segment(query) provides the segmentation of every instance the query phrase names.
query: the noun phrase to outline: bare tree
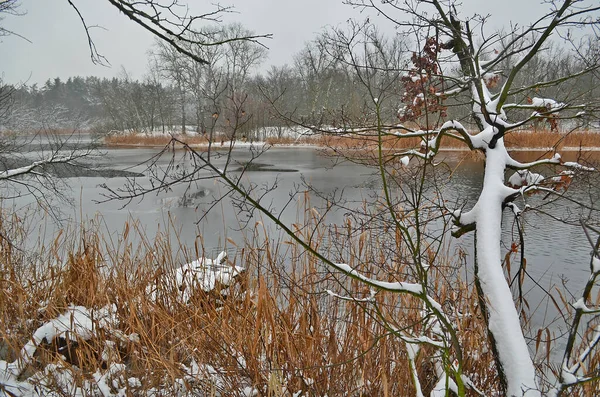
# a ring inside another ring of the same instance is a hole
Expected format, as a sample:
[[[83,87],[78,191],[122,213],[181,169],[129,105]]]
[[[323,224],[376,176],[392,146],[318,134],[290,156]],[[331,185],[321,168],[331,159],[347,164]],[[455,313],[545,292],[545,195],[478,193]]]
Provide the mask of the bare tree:
[[[376,223],[385,234],[376,241],[381,253],[377,263],[352,265],[352,249],[341,245],[339,258],[325,254],[312,239],[313,234],[283,223],[275,211],[262,201],[265,191],[242,183],[241,176],[229,171],[230,157],[224,167],[218,167],[209,154],[198,152],[177,137],[170,144],[181,145],[189,157],[191,168],[179,170],[175,156],[167,171],[152,168],[151,188],[133,182],[121,190],[108,192],[109,198],[129,200],[181,183],[191,183],[202,178],[218,178],[238,199],[238,209],[256,208],[320,262],[375,290],[416,298],[422,316],[417,325],[407,324],[382,311],[377,299],[356,297],[357,291],[346,289],[348,296],[334,293],[336,297],[375,307],[372,314],[405,345],[412,369],[421,348],[433,349],[437,381],[431,395],[467,395],[467,389],[483,395],[466,371],[466,353],[460,340],[464,333],[456,324],[464,316],[477,314],[458,311],[450,301],[448,310],[436,298],[441,295],[434,277],[442,243],[447,236],[446,223],[437,231],[433,221],[440,218],[454,221],[453,236],[458,237],[474,231],[476,253],[473,268],[480,312],[484,319],[498,384],[488,392],[512,396],[558,395],[573,387],[600,379],[596,371],[580,364],[596,355],[600,338],[593,333],[598,318],[592,318],[583,333],[592,337],[578,339],[581,317],[598,313],[592,306],[590,291],[600,271],[597,244],[591,260],[590,279],[580,300],[572,304],[576,311],[562,364],[553,380],[535,366],[507,276],[502,266],[504,256],[501,245],[503,211],[512,212],[517,222],[532,208],[528,195],[539,192],[552,197],[566,197],[564,190],[575,176],[596,171],[593,167],[566,161],[556,152],[533,162],[518,162],[506,148],[504,139],[539,119],[553,124],[561,120],[581,120],[597,107],[590,99],[561,88],[578,78],[596,72],[600,65],[595,61],[574,71],[567,65],[556,73],[541,73],[542,80],[531,82],[520,76],[547,50],[551,36],[565,33],[565,29],[597,27],[600,8],[595,3],[577,0],[549,1],[549,11],[524,29],[503,33],[486,34],[484,17],[463,18],[453,3],[414,0],[377,2],[360,0],[347,2],[356,7],[372,8],[395,24],[413,49],[409,60],[396,55],[402,51],[386,51],[371,24],[351,24],[349,32],[335,30],[326,35],[317,54],[303,57],[310,73],[321,68],[321,60],[347,68],[366,95],[362,117],[347,117],[334,134],[374,141],[375,163],[383,194],[373,199],[374,209],[362,212],[353,209],[352,217],[370,229]],[[469,210],[466,200],[451,209],[438,193],[427,195],[437,181],[434,171],[441,148],[451,138],[484,158],[483,184]],[[449,118],[448,102],[452,101],[456,107],[469,107],[470,122]],[[412,149],[386,148],[385,143],[416,139],[422,143]],[[546,179],[531,170],[544,166],[552,167],[556,175]],[[327,119],[319,126],[304,124],[323,133],[331,133]],[[416,369],[413,378],[417,395],[424,395]],[[403,273],[393,272],[399,263],[408,264]],[[389,109],[395,105],[401,109],[393,118]],[[315,214],[317,225],[325,218]],[[593,202],[588,209],[597,215]],[[577,348],[583,353],[573,360]],[[328,203],[325,212],[332,210]]]
[[[159,63],[156,57],[151,57],[148,68],[147,74],[145,78],[148,93],[147,95],[151,98],[153,111],[152,113],[150,131],[154,130],[159,122],[163,132],[165,132],[165,127],[172,127],[173,124],[171,118],[172,111],[171,106],[172,101],[169,97],[169,89],[163,85],[163,80]]]
[[[190,48],[195,46],[206,47],[213,47],[238,41],[252,41],[258,43],[260,39],[270,38],[272,35],[246,35],[222,37],[215,40],[215,36],[205,30],[205,23],[221,23],[223,15],[233,11],[233,7],[213,4],[211,9],[201,14],[191,14],[188,5],[177,0],[144,0],[140,1],[126,0],[106,0],[113,6],[134,22],[180,53],[201,64],[207,64],[211,62]],[[94,63],[105,64],[109,61],[98,52],[90,32],[91,25],[87,23],[85,18],[77,7],[77,0],[67,0],[77,13],[85,29],[89,43],[91,59]]]
[[[20,9],[21,4],[20,4],[19,0],[0,0],[0,25],[3,20],[5,15],[20,16],[24,14]],[[12,31],[8,30],[4,27],[0,26],[0,37],[12,35],[13,36],[17,36],[23,39],[28,41],[28,39],[22,36],[17,32]]]
[[[502,269],[501,237],[503,209],[511,208],[517,216],[521,212],[513,201],[528,192],[539,191],[560,195],[553,183],[533,174],[529,169],[545,164],[553,164],[577,171],[594,170],[576,163],[564,162],[559,154],[551,153],[549,158],[527,163],[516,161],[504,147],[504,137],[536,119],[567,119],[583,116],[582,110],[594,107],[594,103],[576,102],[567,97],[515,99],[520,95],[550,88],[597,69],[600,65],[594,64],[580,70],[522,86],[516,85],[517,78],[526,66],[547,48],[549,38],[564,27],[581,28],[597,22],[599,7],[590,3],[569,0],[551,3],[550,11],[527,28],[509,35],[484,34],[475,39],[477,25],[483,25],[486,19],[461,20],[454,6],[449,7],[437,1],[386,2],[382,6],[371,1],[348,2],[356,6],[372,8],[383,13],[399,27],[416,32],[416,40],[422,50],[413,55],[413,69],[408,71],[413,85],[408,84],[406,101],[410,107],[401,109],[401,118],[416,121],[418,109],[426,116],[439,109],[439,119],[419,122],[420,130],[399,126],[399,131],[392,133],[400,137],[423,136],[422,150],[409,150],[398,154],[430,161],[437,155],[446,136],[462,141],[472,150],[485,154],[485,169],[483,186],[476,204],[468,211],[452,210],[457,235],[476,230],[476,247],[475,278],[480,302],[488,327],[489,336],[503,390],[508,395],[540,395],[539,379],[531,359],[510,288]],[[445,113],[439,99],[464,93],[472,105],[472,115],[478,130],[472,133],[457,120],[444,120]],[[569,370],[570,364],[562,368],[559,389],[567,382],[571,385],[588,380],[591,374],[577,375]],[[447,73],[449,62],[459,62],[461,72],[453,77]],[[515,109],[528,109],[533,112],[520,119],[513,120]],[[511,55],[516,60],[507,64],[504,70],[497,69]],[[506,168],[518,170],[506,183]],[[503,49],[498,51],[494,48],[501,39],[507,39]]]
[[[190,46],[190,51],[207,60],[205,65],[180,54],[171,47],[158,41],[156,55],[162,69],[182,95],[180,101],[183,120],[185,115],[185,104],[189,103],[193,105],[196,121],[197,131],[208,135],[211,143],[217,132],[228,139],[234,136],[233,130],[237,130],[233,120],[241,120],[240,115],[236,115],[237,111],[245,113],[242,109],[248,96],[247,84],[250,72],[264,56],[265,49],[253,42],[247,41],[226,41],[229,37],[236,37],[242,35],[253,35],[240,25],[236,24],[222,27],[214,26],[206,29],[205,35],[213,34],[215,40],[225,41],[223,45],[214,47]]]
[[[8,30],[1,25],[6,15],[22,15],[19,10],[20,4],[17,0],[0,0],[0,37],[11,35],[21,36],[14,32]],[[4,84],[3,79],[0,78],[0,119],[6,116],[12,103],[12,95],[14,90],[14,86],[6,84]]]
[[[78,161],[95,153],[95,149],[88,145],[84,147],[74,141],[67,143],[69,135],[61,137],[55,136],[51,133],[45,133],[48,120],[44,120],[42,127],[36,126],[36,132],[33,136],[9,138],[3,135],[0,139],[0,181],[3,191],[0,195],[0,199],[6,199],[31,195],[40,206],[57,219],[60,215],[51,204],[54,197],[66,198],[63,193],[67,185],[62,183],[56,178],[59,166],[82,166]],[[0,79],[0,126],[6,127],[9,118],[18,119],[18,124],[12,123],[10,132],[14,133],[19,129],[19,125],[27,124],[33,118],[40,118],[39,114],[33,115],[32,109],[17,109],[26,111],[19,113],[17,118],[12,114],[18,111],[13,106],[13,96],[16,90],[13,85],[5,85]],[[13,0],[1,0],[0,5],[0,23],[4,14],[23,15],[18,11],[19,3]],[[42,150],[30,150],[36,144],[36,139],[42,136],[43,146]],[[0,27],[0,35],[20,35]],[[52,108],[51,117],[60,117],[60,113],[56,108]],[[56,125],[56,118],[49,123]]]
[[[12,85],[4,84],[2,79],[0,79],[0,120],[6,117],[10,111],[13,101],[14,86]]]
[[[157,56],[159,58],[161,73],[171,81],[176,90],[178,98],[178,102],[180,113],[180,118],[181,132],[185,134],[186,132],[186,124],[187,120],[186,115],[186,108],[188,92],[188,86],[186,82],[184,74],[186,69],[185,65],[188,60],[180,54],[172,47],[161,42],[157,42],[158,49]]]

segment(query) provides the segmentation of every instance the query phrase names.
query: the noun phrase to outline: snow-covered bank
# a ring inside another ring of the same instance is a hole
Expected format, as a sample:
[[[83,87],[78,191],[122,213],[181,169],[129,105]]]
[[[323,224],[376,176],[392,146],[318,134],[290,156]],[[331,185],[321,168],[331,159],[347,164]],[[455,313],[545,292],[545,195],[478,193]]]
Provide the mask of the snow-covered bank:
[[[116,302],[97,308],[92,308],[71,304],[60,314],[36,328],[31,337],[18,352],[13,360],[0,359],[0,396],[16,397],[43,396],[87,396],[112,397],[132,395],[145,396],[170,396],[174,397],[194,395],[192,384],[217,385],[227,382],[224,370],[205,364],[199,364],[191,357],[176,364],[179,377],[159,379],[159,384],[147,387],[157,381],[153,368],[148,367],[147,372],[132,376],[128,375],[132,362],[127,355],[143,348],[139,341],[146,336],[134,332],[125,333],[118,328],[123,321],[121,303]],[[214,294],[215,298],[227,294],[227,289],[235,284],[244,271],[242,267],[226,264],[226,253],[222,252],[215,260],[203,258],[184,265],[172,272],[161,276],[159,281],[163,286],[149,285],[146,292],[150,300],[156,302],[162,298],[159,291],[166,286],[182,293],[178,296],[182,304],[187,304],[195,292]],[[258,392],[248,385],[239,389],[241,395],[252,396]],[[0,353],[6,354],[9,348],[0,337]],[[86,356],[91,347],[95,357]],[[96,368],[89,368],[90,363],[96,363]],[[42,307],[38,310],[42,314],[46,309]],[[11,324],[4,324],[9,330]],[[137,308],[131,307],[133,313]]]
[[[376,134],[368,131],[343,130],[332,127],[322,126],[314,129],[300,127],[294,128],[266,127],[246,133],[236,134],[233,140],[225,134],[210,135],[195,132],[191,127],[184,132],[180,129],[155,130],[148,132],[124,131],[112,131],[104,140],[105,144],[114,147],[163,147],[175,138],[197,149],[205,149],[209,147],[216,150],[236,148],[275,146],[280,147],[296,147],[329,148],[343,153],[370,150],[375,150],[377,146]],[[511,134],[511,140],[506,145],[508,152],[538,151],[543,152],[554,152],[558,149],[562,152],[599,152],[600,148],[597,143],[600,135],[597,131],[573,131],[566,134],[562,134],[545,131],[534,132],[530,131],[522,131]],[[395,137],[393,133],[384,133],[383,150],[397,150],[419,144],[408,139]],[[450,141],[438,148],[440,152],[462,152],[469,151],[468,146],[458,141]]]
[[[241,149],[244,148],[251,149],[253,148],[260,149],[272,147],[283,148],[308,148],[319,149],[325,147],[319,144],[302,142],[298,143],[281,143],[262,141],[224,141],[211,144],[205,143],[195,143],[189,144],[190,147],[196,149],[208,149],[209,147],[213,150],[227,150],[233,148]],[[163,147],[165,144],[151,144],[139,142],[140,143],[118,143],[109,145],[115,148],[138,148]]]

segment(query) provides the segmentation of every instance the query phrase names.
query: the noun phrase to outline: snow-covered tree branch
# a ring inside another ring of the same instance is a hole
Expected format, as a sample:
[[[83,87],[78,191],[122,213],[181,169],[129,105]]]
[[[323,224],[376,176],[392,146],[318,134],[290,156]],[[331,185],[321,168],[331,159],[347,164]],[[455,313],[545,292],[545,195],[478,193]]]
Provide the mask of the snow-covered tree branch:
[[[249,164],[240,164],[239,175],[231,172],[233,142],[222,156],[225,166],[217,166],[210,150],[204,154],[179,138],[172,138],[168,147],[181,148],[189,158],[191,170],[179,170],[174,156],[165,172],[152,160],[149,164],[151,188],[133,181],[121,190],[108,192],[108,198],[127,201],[181,183],[191,183],[201,178],[216,178],[223,184],[228,195],[234,196],[240,212],[258,210],[293,242],[338,276],[343,275],[372,290],[416,299],[422,312],[419,322],[407,331],[392,317],[381,313],[376,293],[360,299],[355,291],[327,292],[331,297],[373,308],[373,316],[404,343],[418,396],[423,394],[416,368],[420,342],[436,350],[435,360],[437,383],[431,395],[446,395],[450,391],[464,397],[468,388],[482,394],[465,372],[466,358],[457,321],[465,316],[482,315],[498,381],[491,393],[510,396],[540,396],[549,389],[547,376],[536,367],[520,312],[514,299],[502,239],[504,210],[509,209],[515,218],[522,219],[532,207],[527,203],[522,211],[516,202],[536,192],[563,198],[573,178],[597,172],[597,168],[578,161],[565,161],[555,147],[533,161],[521,161],[507,146],[508,140],[530,125],[547,121],[550,132],[558,132],[561,122],[574,122],[570,128],[574,129],[597,108],[596,99],[563,88],[600,68],[597,62],[580,62],[575,70],[564,68],[559,76],[523,76],[549,47],[552,40],[568,29],[597,28],[600,9],[592,1],[568,0],[547,2],[549,11],[521,30],[515,29],[507,33],[488,33],[485,16],[462,16],[457,4],[433,0],[384,1],[348,0],[355,7],[373,9],[393,23],[401,34],[387,42],[372,23],[350,22],[348,30],[337,28],[326,31],[298,60],[301,77],[313,96],[300,115],[296,108],[280,107],[282,94],[278,93],[268,99],[279,119],[304,127],[315,133],[370,143],[363,158],[360,150],[343,153],[346,160],[374,166],[381,193],[362,209],[349,210],[333,198],[325,197],[327,212],[335,203],[382,237],[376,241],[382,258],[378,263],[352,263],[358,256],[342,243],[336,258],[324,253],[304,229],[286,224],[263,199],[276,183],[263,190],[254,185],[245,185],[243,178]],[[472,313],[459,312],[449,301],[447,308],[438,302],[439,286],[432,276],[442,259],[440,253],[448,235],[459,237],[474,232],[474,252],[468,271],[473,273],[478,306]],[[459,194],[456,208],[450,207],[434,171],[443,166],[443,155],[451,140],[482,159],[482,182],[472,203]],[[561,391],[590,379],[577,374],[579,364],[570,358],[579,325],[579,319],[570,326],[571,340],[555,390]],[[316,84],[325,72],[334,70],[352,82],[355,91],[335,108],[333,78],[325,85]],[[240,105],[228,121],[235,134],[247,115]],[[597,312],[583,300],[573,303],[578,317]],[[600,342],[594,333],[580,357],[585,361]],[[176,50],[203,64],[208,57],[192,56],[166,40]],[[215,125],[220,112],[212,113]],[[319,225],[325,216],[315,215]],[[411,139],[418,144],[401,145]],[[519,274],[525,274],[524,259]],[[394,266],[405,269],[394,274]],[[350,116],[348,109],[360,109]],[[593,279],[598,275],[592,264]],[[317,97],[324,103],[319,109]]]

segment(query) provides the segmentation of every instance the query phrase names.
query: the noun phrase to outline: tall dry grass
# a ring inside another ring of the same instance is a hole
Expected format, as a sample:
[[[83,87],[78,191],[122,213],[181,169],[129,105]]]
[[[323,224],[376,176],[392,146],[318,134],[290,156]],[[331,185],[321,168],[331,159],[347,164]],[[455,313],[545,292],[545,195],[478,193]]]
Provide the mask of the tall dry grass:
[[[166,134],[164,135],[148,135],[136,133],[132,133],[128,134],[124,133],[125,134],[113,134],[109,135],[104,138],[104,143],[109,146],[164,146],[170,143],[172,139],[171,135]],[[199,135],[195,136],[181,135],[175,135],[175,137],[190,144],[204,145],[209,143],[209,140],[207,136]],[[213,141],[216,144],[221,142],[220,138]]]
[[[59,235],[51,246],[40,248],[35,260],[10,242],[5,233],[0,241],[0,360],[14,361],[37,328],[75,306],[111,312],[110,327],[95,319],[95,334],[90,338],[42,340],[34,357],[19,377],[24,381],[35,379],[43,393],[51,391],[61,395],[74,395],[107,373],[116,394],[122,385],[125,395],[290,396],[415,396],[406,347],[395,333],[420,334],[426,325],[419,301],[410,296],[378,292],[372,302],[342,300],[326,292],[330,289],[341,296],[368,297],[372,292],[364,285],[327,269],[299,246],[285,239],[274,240],[259,223],[227,265],[242,265],[247,270],[230,286],[222,285],[208,292],[191,285],[177,285],[170,277],[177,265],[196,258],[174,256],[178,250],[165,235],[151,242],[141,235],[137,247],[131,238],[140,231],[128,223],[119,242],[106,239],[98,229],[88,227]],[[493,396],[498,385],[474,288],[456,277],[456,263],[446,260],[435,263],[430,275],[431,289],[450,317],[454,318],[465,355],[464,371],[480,389]],[[391,280],[411,274],[400,250],[390,262],[380,250],[386,237],[366,231],[354,233],[358,226],[349,223],[342,229],[297,229],[311,239],[311,244],[335,257],[342,255],[349,258],[349,265],[370,276]],[[424,393],[428,395],[437,380],[436,367],[441,352],[424,346],[415,360]],[[596,382],[570,395],[584,395],[597,386]],[[189,300],[182,300],[182,289],[188,288]],[[70,387],[64,386],[64,373],[69,373]],[[203,256],[201,245],[190,250]],[[386,266],[369,266],[385,261]],[[119,374],[108,373],[117,367]]]
[[[597,148],[600,147],[600,132],[587,130],[577,130],[561,133],[554,132],[547,130],[524,130],[512,132],[505,137],[505,143],[508,148],[523,148],[528,149],[532,148],[541,149],[546,149],[550,148],[563,149]]]
[[[505,144],[510,149],[553,149],[562,150],[566,149],[575,150],[582,148],[600,148],[600,133],[596,131],[578,130],[562,133],[553,132],[548,130],[539,129],[534,131],[526,130],[513,131],[505,136]],[[338,135],[316,134],[312,136],[305,136],[300,139],[288,138],[270,138],[265,142],[270,145],[287,145],[310,144],[326,148],[355,157],[372,158],[377,150],[379,139],[376,134]],[[105,143],[110,146],[165,146],[171,142],[171,136],[148,135],[134,133],[130,134],[116,134],[108,136],[104,139]],[[421,147],[421,139],[416,137],[400,138],[390,135],[382,137],[382,146],[387,153]],[[207,146],[209,142],[208,136],[188,136],[182,135],[176,137],[191,145]],[[441,149],[468,150],[467,146],[461,141],[450,138],[445,138]],[[212,142],[215,148],[222,146],[229,147],[229,139],[217,135]],[[245,138],[238,141],[246,142]]]
[[[595,148],[600,147],[600,131],[577,130],[564,133],[559,133],[548,130],[518,130],[511,132],[505,136],[505,143],[508,148],[540,149],[555,148],[559,149],[570,148],[574,149],[585,148]],[[315,140],[324,146],[351,149],[374,149],[378,144],[377,136],[366,135],[328,136],[324,135]],[[384,136],[382,140],[382,145],[385,149],[392,150],[419,148],[421,144],[421,139],[413,137],[403,138],[392,136]],[[445,138],[441,148],[447,148],[468,150],[467,146],[459,140],[449,138]]]

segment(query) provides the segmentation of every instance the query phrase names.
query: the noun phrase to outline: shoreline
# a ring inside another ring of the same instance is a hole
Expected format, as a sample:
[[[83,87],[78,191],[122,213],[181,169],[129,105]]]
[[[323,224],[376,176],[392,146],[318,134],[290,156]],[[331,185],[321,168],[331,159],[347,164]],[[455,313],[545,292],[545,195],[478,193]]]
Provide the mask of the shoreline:
[[[233,146],[228,143],[221,145],[220,143],[211,145],[211,149],[218,150],[222,150],[257,147],[260,148],[267,146],[270,148],[295,149],[299,148],[304,149],[325,149],[351,151],[359,151],[369,149],[367,148],[356,148],[334,147],[325,145],[305,143],[294,144],[286,143],[277,143],[273,144],[262,141],[254,142],[235,142]],[[516,148],[507,147],[509,152],[550,152],[554,151],[565,152],[595,152],[600,151],[600,146],[586,147],[588,146],[576,147],[571,146],[558,149],[550,147],[514,147]],[[109,144],[111,143],[103,143],[104,147],[115,149],[126,149],[137,148],[141,149],[150,148],[163,148],[166,144],[123,143]],[[440,147],[439,152],[469,152],[472,150],[467,147]],[[209,144],[190,144],[189,146],[194,149],[208,149]],[[384,150],[402,150],[396,149],[384,148]]]

